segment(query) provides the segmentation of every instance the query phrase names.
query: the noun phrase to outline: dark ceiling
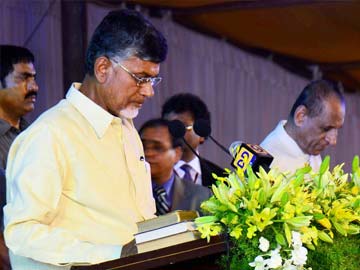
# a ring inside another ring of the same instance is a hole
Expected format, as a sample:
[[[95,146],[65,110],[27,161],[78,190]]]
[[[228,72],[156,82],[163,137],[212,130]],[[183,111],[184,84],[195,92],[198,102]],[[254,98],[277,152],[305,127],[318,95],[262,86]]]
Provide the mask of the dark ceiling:
[[[360,1],[303,1],[289,0],[235,1],[199,0],[154,0],[112,1],[95,1],[97,2],[139,4],[150,9],[154,15],[162,15],[169,9],[174,20],[183,25],[194,30],[224,39],[249,52],[268,57],[282,66],[307,78],[312,78],[314,68],[319,70],[325,78],[342,82],[348,92],[360,91]]]

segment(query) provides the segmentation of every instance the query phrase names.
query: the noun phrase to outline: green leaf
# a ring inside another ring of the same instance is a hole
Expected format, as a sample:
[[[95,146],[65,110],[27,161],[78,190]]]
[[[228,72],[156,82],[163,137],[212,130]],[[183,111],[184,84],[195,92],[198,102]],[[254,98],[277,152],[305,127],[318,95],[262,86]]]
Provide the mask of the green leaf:
[[[330,157],[331,156],[327,155],[322,162],[319,170],[319,174],[322,175],[327,171],[328,171],[330,162]]]
[[[219,220],[218,219],[216,216],[200,216],[202,217],[197,217],[195,220],[196,225],[198,225],[198,226],[203,224],[212,223],[213,223]]]
[[[359,156],[357,155],[355,155],[352,162],[352,173],[356,173],[359,169]]]
[[[288,245],[290,245],[292,240],[291,232],[289,227],[285,222],[284,225],[285,236],[288,243]]]
[[[314,213],[313,215],[315,220],[319,220],[325,218],[326,216],[324,214],[320,213]]]
[[[286,244],[286,240],[285,238],[282,234],[278,233],[277,233],[275,237],[278,244],[280,244],[282,246],[286,246],[287,242]]]
[[[323,231],[319,231],[318,234],[319,238],[323,241],[329,243],[333,243],[333,241],[331,237],[325,232]]]
[[[288,192],[284,192],[281,198],[281,206],[284,207],[289,200],[289,194]]]
[[[337,231],[341,234],[345,236],[347,236],[347,232],[343,227],[342,225],[337,222],[334,221],[332,222]]]
[[[306,226],[307,228],[310,224],[310,222],[312,218],[312,216],[298,216],[296,217],[295,217],[288,219],[285,220],[286,223],[294,227],[299,228]]]

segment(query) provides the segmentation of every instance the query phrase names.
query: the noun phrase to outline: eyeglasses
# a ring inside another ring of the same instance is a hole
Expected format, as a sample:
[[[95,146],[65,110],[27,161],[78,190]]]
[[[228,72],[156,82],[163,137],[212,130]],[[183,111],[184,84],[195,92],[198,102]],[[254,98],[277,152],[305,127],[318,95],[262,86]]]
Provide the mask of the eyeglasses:
[[[136,82],[136,84],[138,87],[145,84],[150,83],[152,87],[154,87],[160,83],[162,79],[162,78],[157,76],[155,77],[141,77],[141,78],[137,76],[121,64],[113,59],[109,61],[111,61],[116,65],[120,66],[123,70],[129,74]]]
[[[191,131],[193,129],[193,125],[187,125],[189,126],[185,126],[186,131]]]

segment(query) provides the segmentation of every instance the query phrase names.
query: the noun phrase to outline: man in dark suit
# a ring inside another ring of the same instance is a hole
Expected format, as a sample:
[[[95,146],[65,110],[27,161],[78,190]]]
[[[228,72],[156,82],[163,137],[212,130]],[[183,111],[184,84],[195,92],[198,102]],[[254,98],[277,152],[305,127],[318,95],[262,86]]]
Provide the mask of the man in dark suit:
[[[173,167],[176,162],[178,162],[182,154],[182,144],[180,139],[176,139],[171,136],[168,127],[168,121],[163,119],[152,119],[143,124],[139,132],[144,147],[145,159],[150,164],[154,199],[156,200],[157,216],[175,210],[195,210],[200,211],[200,206],[201,202],[207,199],[212,195],[210,190],[207,188],[189,181],[182,179],[174,172]]]
[[[180,93],[169,98],[162,106],[162,118],[169,120],[180,120],[186,126],[186,133],[184,137],[191,147],[198,152],[198,146],[205,142],[206,138],[198,136],[193,129],[194,122],[200,119],[207,120],[210,124],[210,113],[205,103],[197,96],[190,93]],[[184,150],[181,159],[174,167],[177,174],[182,178],[191,179],[194,183],[205,186],[211,186],[216,180],[212,177],[212,172],[219,176],[224,174],[224,169],[210,161],[205,159],[198,159],[188,146],[184,146]]]

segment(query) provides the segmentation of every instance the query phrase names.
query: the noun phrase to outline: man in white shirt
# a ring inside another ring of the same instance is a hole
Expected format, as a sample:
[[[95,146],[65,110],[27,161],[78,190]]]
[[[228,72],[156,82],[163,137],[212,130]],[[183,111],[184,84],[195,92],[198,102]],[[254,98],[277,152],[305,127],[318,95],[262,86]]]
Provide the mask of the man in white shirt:
[[[274,158],[271,167],[277,167],[282,171],[287,171],[294,172],[299,168],[303,167],[308,162],[314,171],[318,171],[321,163],[321,158],[320,154],[327,146],[336,145],[338,130],[343,126],[345,115],[345,102],[344,97],[337,85],[325,80],[319,80],[309,83],[300,94],[293,106],[287,120],[282,120],[277,126],[264,140],[260,145],[270,153]]]
[[[193,127],[195,121],[200,119],[208,121],[210,124],[210,113],[205,103],[196,95],[189,93],[180,93],[170,97],[162,106],[162,117],[168,120],[179,120],[186,126],[186,133],[184,137],[186,141],[194,150],[198,152],[198,145],[205,143],[206,138],[199,136],[194,132]],[[177,174],[181,178],[193,181],[194,183],[205,186],[210,186],[216,181],[211,174],[214,173],[219,176],[223,176],[224,170],[220,167],[209,160],[203,159],[199,160],[193,152],[188,146],[184,146],[183,153],[180,161],[175,164],[174,169]]]
[[[5,239],[10,251],[11,263],[14,270],[31,269],[68,269],[75,264],[92,264],[119,258],[134,252],[133,234],[137,232],[136,222],[153,217],[156,210],[152,194],[150,172],[144,161],[143,146],[131,119],[136,117],[143,103],[154,94],[153,88],[161,79],[158,75],[161,62],[165,60],[167,52],[166,39],[137,11],[121,10],[110,12],[95,30],[86,54],[86,75],[82,83],[73,83],[64,100],[43,114],[22,134],[17,137],[10,150],[7,171],[7,204],[4,208]]]

